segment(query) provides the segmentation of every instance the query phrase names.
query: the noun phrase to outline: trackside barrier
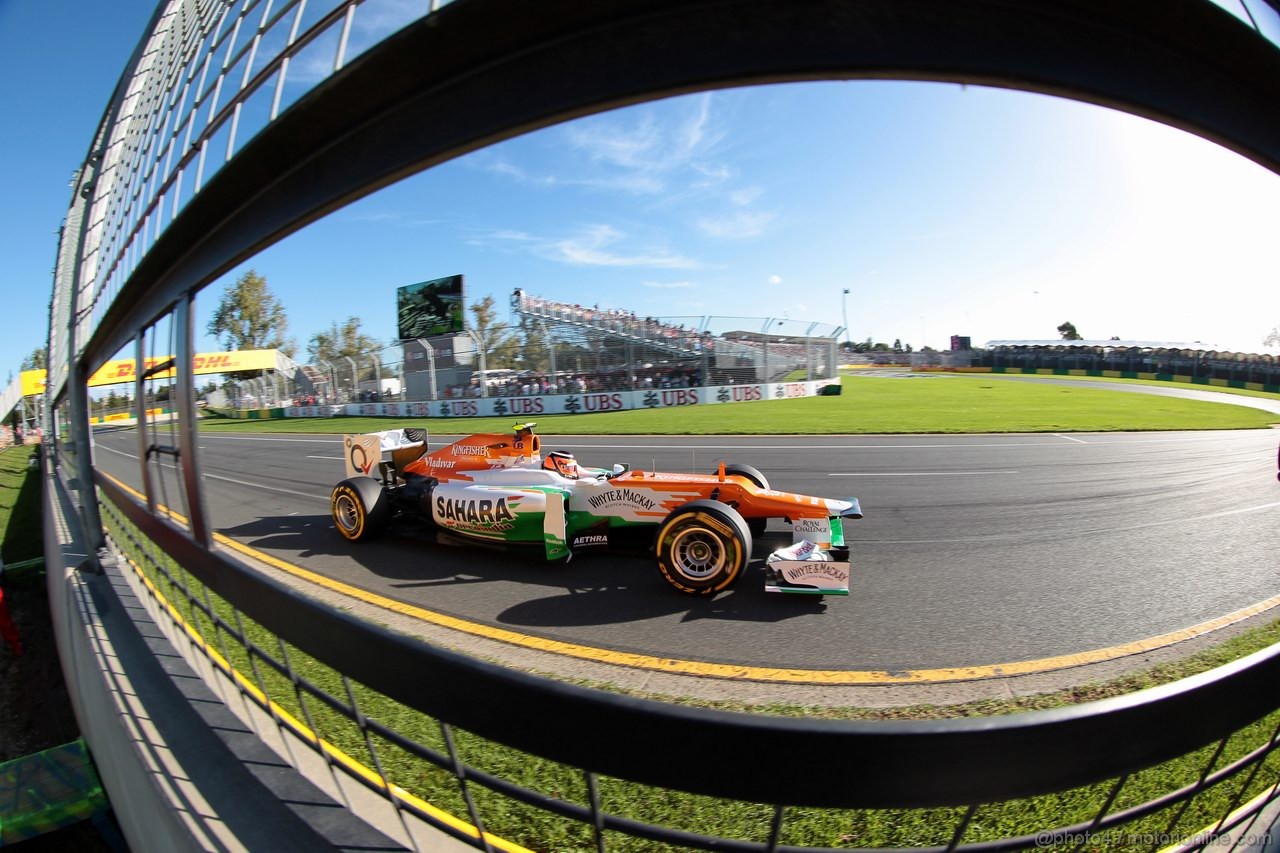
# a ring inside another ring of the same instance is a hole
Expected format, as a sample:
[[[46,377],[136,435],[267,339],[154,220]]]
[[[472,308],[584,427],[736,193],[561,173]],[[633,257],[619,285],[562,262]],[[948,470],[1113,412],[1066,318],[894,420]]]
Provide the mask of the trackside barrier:
[[[830,381],[811,381],[688,388],[653,389],[560,395],[472,398],[396,403],[353,403],[340,406],[317,406],[287,407],[282,413],[284,417],[303,418],[339,416],[451,418],[504,416],[522,417],[549,414],[580,414],[774,400],[821,396]]]
[[[205,410],[217,417],[244,420],[268,420],[286,417],[286,409],[282,407],[259,409],[211,408]]]
[[[333,799],[322,810],[426,850],[445,835],[477,849],[653,849],[655,845],[734,851],[795,851],[853,845],[971,850],[1216,847],[1222,834],[1258,834],[1280,778],[1280,646],[1181,682],[1101,702],[1007,717],[878,723],[778,717],[668,705],[536,677],[435,647],[300,594],[247,561],[207,518],[193,374],[197,293],[268,246],[388,183],[517,134],[616,106],[746,83],[898,78],[1025,89],[1122,109],[1197,133],[1280,173],[1280,63],[1274,1],[1247,0],[1240,18],[1205,0],[1060,0],[1052,4],[935,0],[465,0],[414,3],[164,0],[131,58],[76,175],[59,245],[50,312],[44,455],[63,515],[46,503],[46,554],[55,623],[88,744],[132,850],[386,848],[394,842],[340,834],[337,819],[291,837],[254,835],[264,797],[248,784],[215,791],[222,770],[290,766]],[[137,493],[96,466],[87,382],[99,368],[131,349],[135,365],[172,358],[175,420],[161,425],[143,409],[156,379],[136,374]],[[148,679],[174,663],[173,640],[208,681],[235,691],[209,699],[185,673],[153,696],[174,713],[236,704],[271,721],[271,727],[217,721],[153,747],[171,717],[143,704]],[[129,590],[141,589],[172,640],[145,635]],[[268,794],[291,827],[308,800],[283,787]],[[418,823],[444,835],[416,844]],[[344,796],[349,781],[371,797]]]

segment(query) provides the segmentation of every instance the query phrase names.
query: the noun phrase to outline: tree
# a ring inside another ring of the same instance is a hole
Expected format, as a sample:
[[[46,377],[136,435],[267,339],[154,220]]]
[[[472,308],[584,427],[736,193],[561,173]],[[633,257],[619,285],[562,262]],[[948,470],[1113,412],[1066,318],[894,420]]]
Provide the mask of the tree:
[[[1083,338],[1078,332],[1074,324],[1069,321],[1067,321],[1057,327],[1057,330],[1060,334],[1062,339],[1067,340],[1082,340]]]
[[[486,366],[490,368],[512,365],[516,349],[516,335],[511,331],[509,324],[496,318],[495,301],[492,296],[487,296],[470,305],[473,321],[470,331],[476,336],[479,349],[484,353]],[[497,359],[492,357],[495,352],[499,354]]]
[[[1280,346],[1280,326],[1272,329],[1262,341],[1263,345],[1269,347]]]
[[[32,370],[42,370],[47,369],[47,347],[37,347],[31,354],[24,359],[21,365],[21,370],[25,371]]]
[[[367,378],[375,374],[369,363],[370,358],[382,349],[382,343],[361,331],[362,321],[357,317],[351,316],[340,326],[335,320],[331,325],[330,329],[313,334],[307,347],[310,362],[314,364],[322,361],[332,363],[341,377],[344,365],[341,360],[347,357],[352,358],[360,369],[357,375]]]
[[[266,279],[251,269],[239,277],[234,284],[227,288],[207,327],[208,334],[218,338],[228,350],[251,349],[277,349],[291,357],[296,353],[296,343],[285,335],[288,324],[284,306],[269,290]],[[261,375],[263,371],[241,371],[227,374],[236,379],[248,379]]]

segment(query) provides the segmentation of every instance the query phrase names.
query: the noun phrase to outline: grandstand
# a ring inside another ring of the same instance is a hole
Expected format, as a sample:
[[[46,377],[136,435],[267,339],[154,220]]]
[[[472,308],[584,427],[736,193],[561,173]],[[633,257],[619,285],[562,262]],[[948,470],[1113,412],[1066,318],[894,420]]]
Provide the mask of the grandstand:
[[[674,374],[682,377],[696,376],[696,385],[748,384],[778,381],[803,372],[805,379],[828,378],[835,375],[837,341],[842,329],[825,324],[769,318],[689,317],[643,317],[630,310],[565,303],[527,294],[516,288],[510,303],[517,326],[523,330],[540,332],[552,351],[560,351],[559,367],[604,376],[615,376],[628,387],[636,387]],[[784,325],[803,330],[798,334],[781,334]]]
[[[1048,340],[991,340],[983,348],[953,352],[912,353],[912,367],[964,367],[1029,370],[1070,370],[1186,377],[1196,381],[1252,384],[1269,391],[1280,387],[1280,355],[1221,351],[1201,342],[1098,340]]]

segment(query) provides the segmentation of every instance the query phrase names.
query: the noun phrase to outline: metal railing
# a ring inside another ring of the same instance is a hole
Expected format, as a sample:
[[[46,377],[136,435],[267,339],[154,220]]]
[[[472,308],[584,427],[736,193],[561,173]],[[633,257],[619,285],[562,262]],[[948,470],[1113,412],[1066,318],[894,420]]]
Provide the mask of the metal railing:
[[[375,42],[371,3],[173,0],[162,5],[113,97],[76,184],[60,247],[51,314],[48,434],[58,472],[80,490],[79,519],[94,554],[114,547],[185,646],[330,770],[381,797],[413,844],[412,818],[483,849],[509,848],[524,824],[548,835],[521,839],[536,846],[612,848],[620,837],[705,849],[794,850],[862,843],[981,850],[1133,844],[1105,834],[1123,826],[1152,849],[1174,834],[1214,844],[1200,829],[1244,831],[1275,795],[1280,647],[1181,682],[1098,703],[997,718],[865,723],[731,713],[647,701],[531,676],[431,646],[312,600],[249,567],[205,516],[194,401],[192,303],[198,291],[240,261],[335,208],[406,175],[497,140],[568,117],[676,92],[753,82],[895,76],[1007,86],[1076,97],[1176,122],[1280,172],[1280,52],[1248,25],[1202,0],[1067,0],[1055,5],[909,0],[516,2],[476,0],[415,5]],[[84,377],[127,347],[175,356],[175,417],[161,422],[142,408],[154,376],[137,376],[138,489],[134,494],[95,465]],[[634,785],[705,799],[703,812],[662,811],[662,822],[614,805]],[[554,815],[571,829],[505,817],[512,802]],[[741,815],[737,831],[698,832],[698,813]],[[481,740],[515,752],[482,766],[465,755]],[[554,778],[512,782],[517,753]],[[307,91],[290,89],[313,54],[326,58]],[[892,832],[864,831],[873,812]],[[435,726],[430,740],[408,718]]]

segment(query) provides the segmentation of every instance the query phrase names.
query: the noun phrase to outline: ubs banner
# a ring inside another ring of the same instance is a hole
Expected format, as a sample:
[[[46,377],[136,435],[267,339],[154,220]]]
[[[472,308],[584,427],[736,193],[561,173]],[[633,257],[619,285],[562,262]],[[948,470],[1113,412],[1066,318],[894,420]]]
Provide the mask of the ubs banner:
[[[286,417],[322,417],[343,414],[353,416],[455,418],[502,416],[524,417],[548,414],[576,414],[729,403],[817,396],[826,385],[834,384],[829,380],[732,386],[604,392],[549,396],[459,398],[422,402],[348,404],[344,406],[290,407],[285,410]]]

